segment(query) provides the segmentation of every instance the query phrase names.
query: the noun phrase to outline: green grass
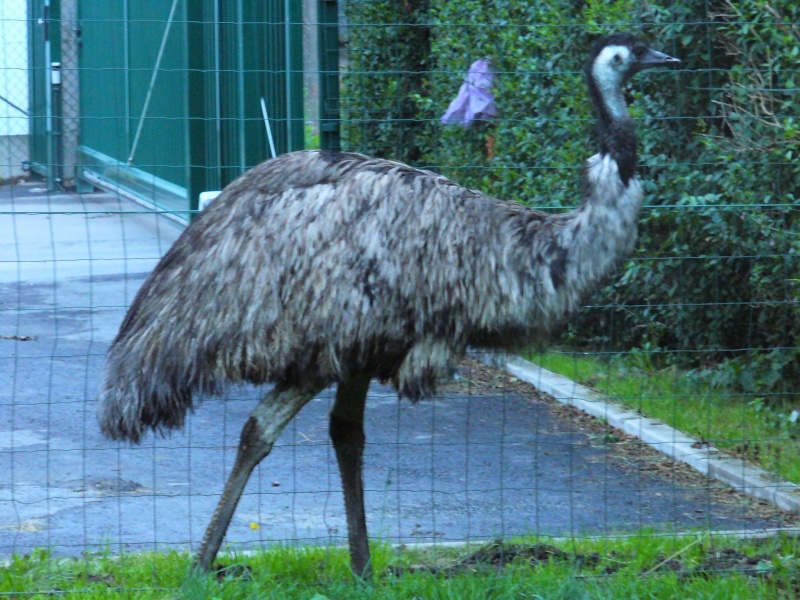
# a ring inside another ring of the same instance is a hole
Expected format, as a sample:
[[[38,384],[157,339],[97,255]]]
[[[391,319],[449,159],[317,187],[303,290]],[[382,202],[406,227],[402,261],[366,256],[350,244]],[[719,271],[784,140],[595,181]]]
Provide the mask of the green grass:
[[[657,419],[720,449],[750,461],[775,474],[796,483],[800,483],[800,441],[789,436],[781,421],[772,417],[754,395],[738,393],[699,382],[675,367],[660,369],[653,367],[645,353],[635,353],[608,357],[572,352],[529,353],[526,358],[547,369],[566,376],[597,391],[607,397],[637,410],[649,417]]]
[[[371,583],[356,582],[347,568],[347,551],[337,548],[277,548],[234,559],[237,573],[225,576],[200,575],[191,571],[191,558],[185,553],[152,553],[56,560],[43,551],[27,557],[16,557],[0,571],[0,597],[105,599],[122,598],[152,599],[263,599],[344,600],[396,598],[401,599],[551,599],[555,600],[664,598],[721,599],[794,599],[800,590],[800,564],[797,540],[787,537],[743,543],[699,533],[696,537],[637,537],[609,540],[578,540],[556,543],[565,555],[548,561],[527,561],[521,552],[504,567],[475,566],[455,572],[446,568],[469,554],[465,549],[399,550],[377,544],[374,551],[375,580]],[[436,573],[408,568],[418,564],[440,567]],[[390,566],[406,569],[399,574],[389,570]],[[512,552],[515,547],[506,545],[503,552]]]

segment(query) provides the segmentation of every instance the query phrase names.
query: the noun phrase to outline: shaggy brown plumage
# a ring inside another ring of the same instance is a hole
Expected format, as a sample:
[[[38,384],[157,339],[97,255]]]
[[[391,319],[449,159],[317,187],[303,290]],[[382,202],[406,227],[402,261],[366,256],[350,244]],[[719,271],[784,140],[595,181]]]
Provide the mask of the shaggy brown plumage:
[[[316,392],[333,383],[341,384],[330,428],[345,480],[351,543],[361,574],[368,554],[360,488],[360,454],[363,443],[363,397],[370,377],[391,381],[401,395],[414,399],[434,392],[437,379],[444,378],[467,347],[516,347],[540,341],[579,306],[580,300],[632,250],[642,193],[635,177],[636,139],[620,88],[650,52],[652,65],[669,58],[651,51],[629,35],[609,37],[595,48],[587,70],[591,94],[599,115],[601,152],[587,161],[582,205],[571,213],[551,215],[464,188],[436,174],[397,163],[354,154],[319,151],[291,153],[263,163],[235,180],[185,231],[141,287],[109,351],[99,397],[101,430],[110,437],[138,442],[147,429],[164,430],[182,426],[195,392],[215,392],[226,380],[277,384],[246,425],[232,479],[201,551],[201,565],[209,567],[250,470],[268,451],[283,426]]]
[[[396,163],[356,155],[313,151],[287,154],[258,166],[231,184],[173,245],[139,291],[110,350],[101,395],[103,430],[113,437],[138,441],[145,429],[181,427],[195,391],[212,392],[224,381],[279,382],[287,385],[312,379],[325,386],[366,370],[394,383],[401,395],[414,399],[434,392],[436,379],[445,376],[467,346],[513,347],[539,340],[577,306],[579,300],[633,247],[640,196],[638,183],[622,187],[612,160],[596,157],[586,173],[594,189],[602,183],[608,203],[588,202],[573,214],[549,215],[460,187],[443,177]]]

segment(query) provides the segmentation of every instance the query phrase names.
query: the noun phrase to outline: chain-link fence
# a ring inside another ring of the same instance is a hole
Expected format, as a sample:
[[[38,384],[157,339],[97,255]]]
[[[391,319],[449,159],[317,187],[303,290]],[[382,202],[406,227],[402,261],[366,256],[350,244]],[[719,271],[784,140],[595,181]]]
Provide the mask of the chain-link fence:
[[[0,159],[0,176],[5,180],[22,175],[22,164],[27,161],[28,151],[28,83],[26,31],[27,19],[24,3],[5,4],[0,10],[0,25],[3,42],[2,49],[2,70],[0,74],[0,137],[0,151],[3,155]]]
[[[106,353],[138,289],[191,220],[203,192],[214,192],[271,155],[307,148],[362,152],[442,173],[466,187],[555,215],[582,205],[582,167],[595,150],[597,126],[582,70],[595,40],[613,30],[631,31],[682,62],[678,67],[639,74],[625,90],[637,133],[644,202],[635,252],[548,341],[512,357],[471,350],[433,399],[399,403],[392,387],[374,381],[367,398],[364,485],[376,583],[412,597],[492,595],[458,582],[490,571],[501,598],[540,594],[555,580],[552,597],[588,596],[631,597],[705,584],[751,597],[795,592],[798,565],[793,550],[800,500],[800,345],[800,224],[797,109],[800,10],[790,2],[577,3],[369,0],[261,3],[10,0],[0,7],[0,480],[0,595],[123,593],[159,597],[180,587],[190,597],[261,596],[278,584],[292,597],[353,597],[346,571],[347,522],[328,422],[335,388],[310,401],[256,470],[230,524],[221,563],[240,567],[189,590],[190,552],[197,550],[235,459],[241,429],[266,387],[233,385],[199,403],[183,429],[166,438],[148,434],[139,446],[107,441],[100,433],[94,407]],[[509,583],[510,564],[536,567]],[[197,275],[210,282],[225,274],[209,271]],[[419,577],[439,583],[415,589]],[[746,548],[734,540],[761,538]]]

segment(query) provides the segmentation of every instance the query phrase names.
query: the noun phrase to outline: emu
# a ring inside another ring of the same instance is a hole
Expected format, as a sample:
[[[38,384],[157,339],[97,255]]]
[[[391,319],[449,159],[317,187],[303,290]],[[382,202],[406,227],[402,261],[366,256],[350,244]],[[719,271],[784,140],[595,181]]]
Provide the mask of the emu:
[[[352,571],[363,578],[372,575],[362,486],[363,422],[367,389],[372,378],[391,382],[400,396],[415,400],[435,393],[437,380],[447,376],[468,347],[513,348],[541,340],[578,307],[580,301],[633,250],[642,194],[637,178],[637,140],[623,93],[623,85],[639,70],[680,61],[654,50],[628,33],[607,35],[594,46],[585,71],[598,123],[599,152],[587,160],[581,206],[566,214],[549,214],[462,187],[435,173],[357,154],[322,151],[295,152],[264,162],[236,179],[182,234],[157,265],[138,292],[108,352],[99,393],[99,420],[105,436],[138,443],[147,429],[159,432],[182,427],[195,393],[214,394],[227,380],[272,384],[243,427],[234,466],[196,556],[196,566],[207,571],[212,565],[253,468],[266,457],[284,427],[308,401],[331,384],[337,385],[329,426],[343,485]]]

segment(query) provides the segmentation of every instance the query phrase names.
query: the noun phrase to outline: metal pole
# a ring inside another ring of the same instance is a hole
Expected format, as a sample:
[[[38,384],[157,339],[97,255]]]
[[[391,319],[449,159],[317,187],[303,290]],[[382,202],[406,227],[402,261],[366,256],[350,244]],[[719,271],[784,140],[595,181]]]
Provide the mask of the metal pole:
[[[262,113],[264,121],[272,158],[276,158],[276,151],[272,134],[267,111],[266,106],[265,100],[262,96],[261,101],[261,105]]]
[[[218,185],[221,185],[223,178],[222,164],[223,150],[222,102],[221,93],[221,79],[220,75],[221,69],[221,62],[220,49],[221,45],[220,22],[220,11],[218,2],[213,2],[214,18],[213,24],[214,28],[214,92],[215,112],[214,116],[215,122],[216,145],[215,170],[218,181]]]
[[[5,97],[1,95],[0,96],[0,101],[4,102],[24,115],[27,116],[30,114],[25,110],[9,100]]]
[[[63,161],[62,128],[61,100],[62,78],[61,63],[54,61],[51,65],[51,113],[52,120],[51,127],[52,158],[53,160],[51,173],[53,176],[53,180],[50,187],[54,189],[61,186],[63,179]]]
[[[294,125],[293,121],[292,86],[292,52],[291,43],[292,39],[291,32],[291,15],[290,0],[284,0],[284,26],[285,48],[285,65],[286,71],[285,76],[287,136],[286,147],[288,151],[296,150],[293,146],[293,129]],[[275,154],[273,148],[273,156]]]
[[[320,149],[340,150],[339,91],[339,38],[338,5],[337,0],[319,0],[318,7],[318,24],[319,88],[319,95]]]
[[[123,57],[124,61],[124,91],[125,121],[124,125],[125,129],[125,144],[127,145],[131,139],[131,86],[130,77],[131,73],[130,52],[130,13],[128,0],[123,0],[123,21],[124,53]]]
[[[237,0],[236,7],[236,64],[237,92],[236,96],[237,108],[236,118],[238,154],[240,173],[243,173],[247,168],[246,123],[247,125],[245,94],[246,87],[245,80],[245,63],[244,56],[245,52],[244,39],[244,8],[242,0]]]
[[[46,80],[45,87],[45,129],[47,140],[47,161],[46,168],[48,187],[48,191],[55,191],[55,183],[53,175],[54,152],[52,136],[52,84]],[[50,0],[44,0],[42,17],[40,21],[44,28],[45,58],[46,76],[51,74],[51,52],[50,29]]]

